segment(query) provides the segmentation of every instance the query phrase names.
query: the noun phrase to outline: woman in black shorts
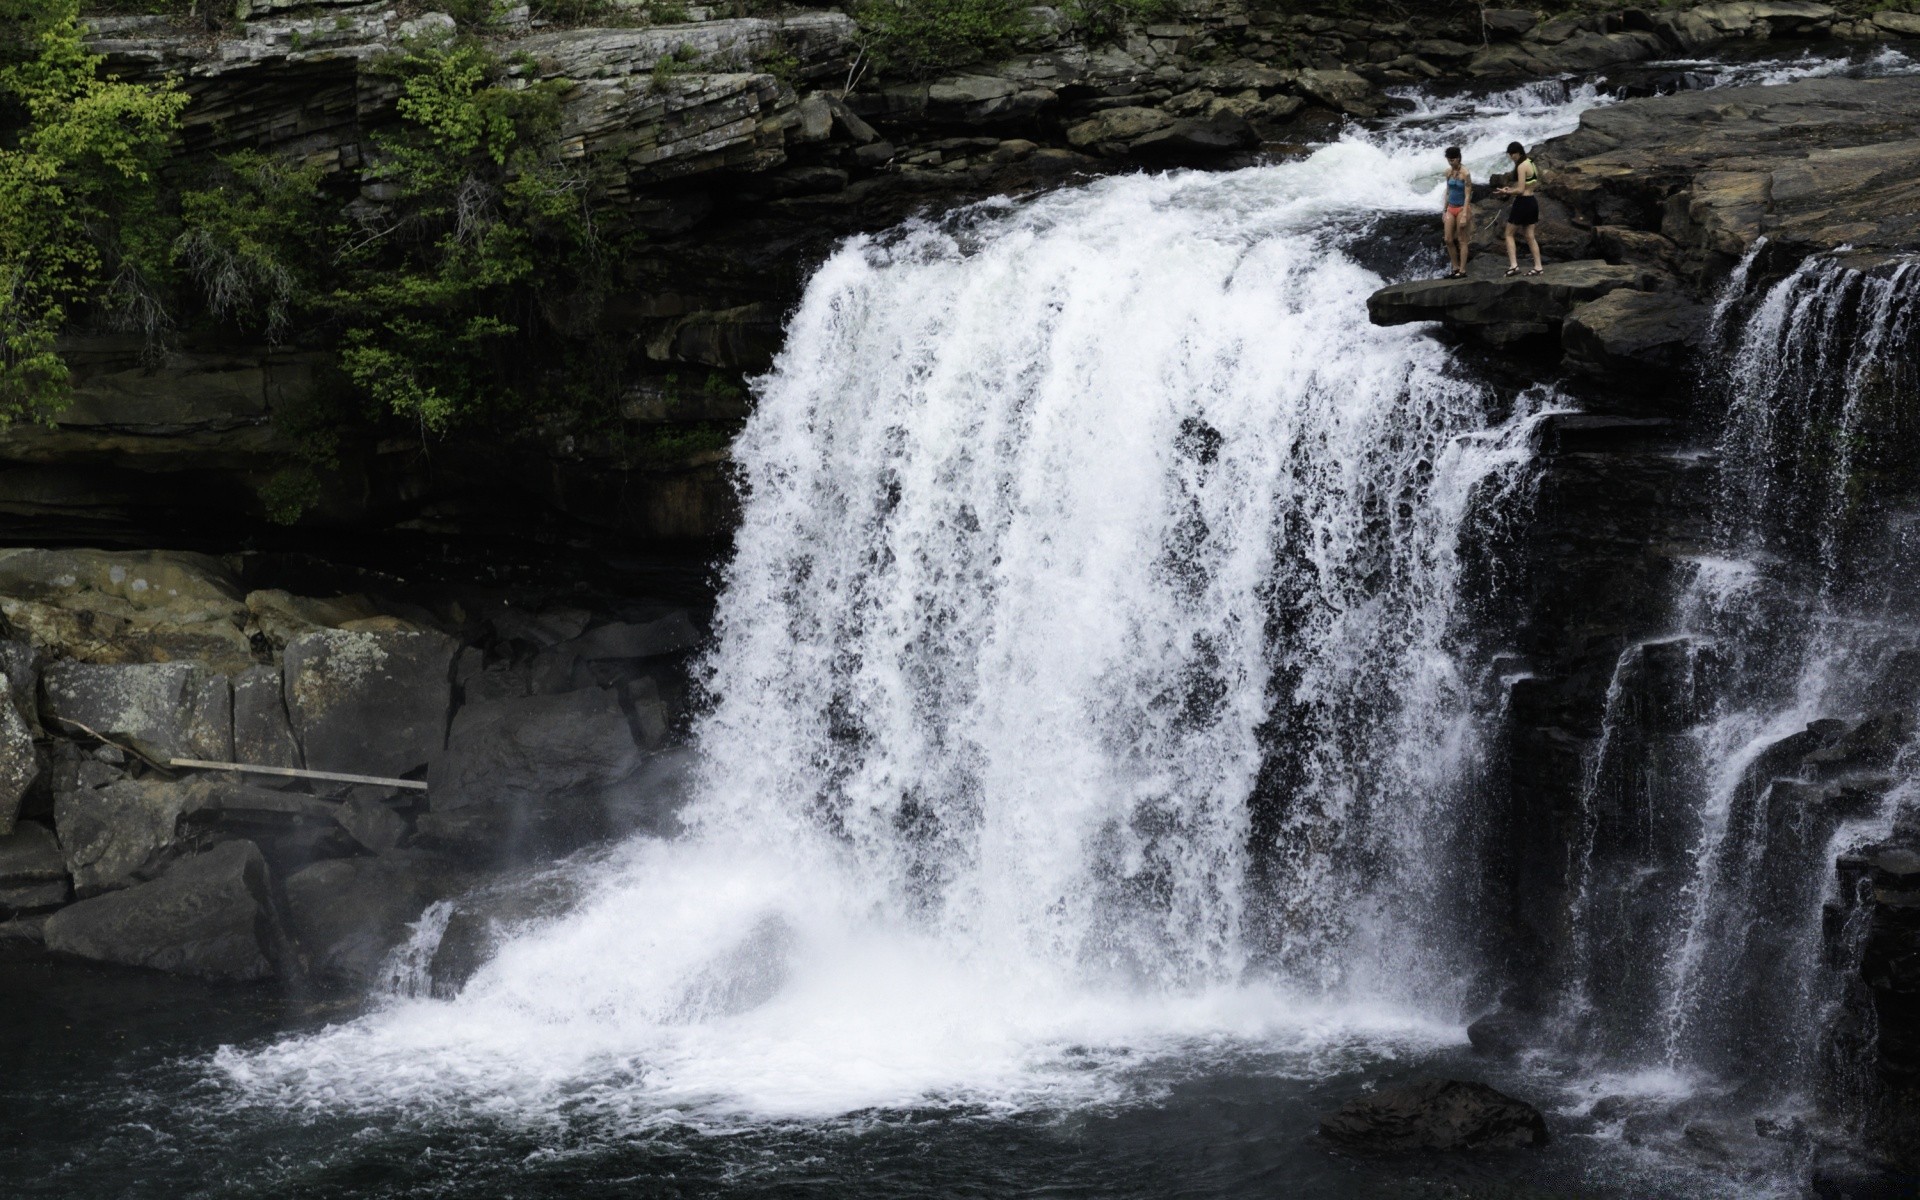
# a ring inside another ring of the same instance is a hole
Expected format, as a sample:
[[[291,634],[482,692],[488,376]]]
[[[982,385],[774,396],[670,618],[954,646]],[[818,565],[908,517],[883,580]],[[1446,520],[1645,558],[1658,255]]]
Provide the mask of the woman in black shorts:
[[[1540,174],[1521,144],[1515,141],[1508,146],[1507,155],[1515,164],[1515,184],[1499,190],[1499,194],[1514,196],[1507,219],[1505,238],[1510,266],[1505,274],[1510,277],[1520,274],[1515,237],[1517,229],[1523,229],[1532,255],[1533,269],[1526,274],[1538,277],[1543,269],[1535,228],[1539,219],[1539,205],[1535,194]]]

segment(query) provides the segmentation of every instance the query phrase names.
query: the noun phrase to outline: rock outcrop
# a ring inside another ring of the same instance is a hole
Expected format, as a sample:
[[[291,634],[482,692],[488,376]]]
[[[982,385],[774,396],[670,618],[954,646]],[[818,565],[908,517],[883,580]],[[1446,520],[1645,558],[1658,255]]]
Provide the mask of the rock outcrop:
[[[54,951],[103,962],[157,969],[218,981],[251,982],[269,980],[289,962],[286,941],[274,909],[267,865],[258,848],[247,842],[231,842],[175,863],[155,881],[76,903],[53,914],[45,924],[46,945]]]
[[[1654,274],[1630,265],[1591,260],[1548,265],[1540,276],[1428,280],[1390,286],[1374,294],[1368,301],[1369,316],[1375,324],[1392,325],[1420,321],[1437,321],[1495,346],[1558,333],[1563,322],[1582,305],[1622,289],[1645,289],[1657,283]]]
[[[1544,1117],[1536,1108],[1482,1083],[1451,1080],[1432,1080],[1382,1088],[1349,1101],[1319,1123],[1320,1136],[1340,1149],[1360,1153],[1393,1153],[1527,1148],[1546,1144],[1549,1135]]]

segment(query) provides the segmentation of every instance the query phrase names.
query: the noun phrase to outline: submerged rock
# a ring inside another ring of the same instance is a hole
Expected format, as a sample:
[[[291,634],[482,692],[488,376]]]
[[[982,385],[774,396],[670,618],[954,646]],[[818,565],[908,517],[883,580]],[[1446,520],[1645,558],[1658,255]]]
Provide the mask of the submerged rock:
[[[219,981],[257,981],[272,978],[285,960],[285,942],[270,899],[268,866],[256,845],[238,840],[174,863],[160,878],[125,890],[77,902],[46,919],[45,936],[49,950],[97,961],[150,968]]]
[[[1478,1082],[1450,1080],[1431,1080],[1386,1088],[1351,1100],[1320,1123],[1319,1135],[1343,1149],[1369,1153],[1390,1153],[1423,1150],[1467,1150],[1536,1147],[1549,1141],[1544,1116],[1532,1106]]]

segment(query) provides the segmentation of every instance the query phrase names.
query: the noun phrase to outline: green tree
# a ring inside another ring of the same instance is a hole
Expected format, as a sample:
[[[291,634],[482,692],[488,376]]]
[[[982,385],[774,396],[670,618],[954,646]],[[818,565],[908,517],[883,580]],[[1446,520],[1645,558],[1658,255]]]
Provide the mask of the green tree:
[[[56,349],[56,337],[83,305],[94,304],[154,337],[166,326],[161,297],[168,252],[156,175],[188,98],[174,86],[129,83],[101,73],[102,58],[86,49],[76,0],[0,0],[0,107],[0,129],[10,130],[0,148],[0,424],[21,417],[45,418],[65,402],[69,373]]]

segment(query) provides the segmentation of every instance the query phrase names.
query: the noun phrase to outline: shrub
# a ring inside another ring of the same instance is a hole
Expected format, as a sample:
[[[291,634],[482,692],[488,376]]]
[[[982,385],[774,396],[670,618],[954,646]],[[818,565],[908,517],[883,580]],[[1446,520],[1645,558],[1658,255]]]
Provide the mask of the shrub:
[[[1031,31],[1030,7],[1021,0],[866,0],[856,11],[863,49],[881,71],[911,76],[927,76],[1008,53]]]
[[[133,84],[100,75],[101,58],[85,48],[76,0],[0,0],[0,104],[17,135],[0,150],[0,424],[21,417],[46,417],[65,400],[69,375],[55,348],[55,337],[83,306],[94,305],[108,318],[157,338],[169,322],[163,297],[169,245],[155,177],[187,98],[173,86]]]

